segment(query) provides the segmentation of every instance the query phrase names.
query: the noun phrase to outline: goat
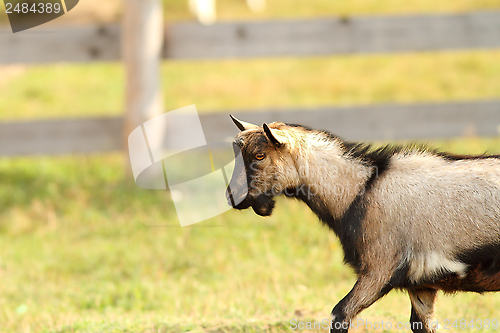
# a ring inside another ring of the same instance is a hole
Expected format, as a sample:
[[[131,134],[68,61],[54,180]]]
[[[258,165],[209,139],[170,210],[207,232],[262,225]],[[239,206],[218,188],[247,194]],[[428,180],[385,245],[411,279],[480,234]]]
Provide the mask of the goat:
[[[236,153],[241,152],[226,193],[229,203],[236,209],[252,208],[260,216],[271,216],[275,203],[273,197],[281,194],[301,200],[339,237],[344,253],[344,262],[352,267],[357,275],[357,281],[352,289],[332,310],[331,332],[347,332],[354,317],[393,289],[408,290],[412,307],[410,320],[412,332],[435,332],[432,322],[437,291],[451,292],[464,291],[480,292],[500,291],[500,156],[459,156],[414,146],[407,147],[391,146],[375,149],[365,144],[346,141],[326,131],[315,130],[304,126],[276,122],[259,126],[241,121],[231,116],[240,131],[233,144]]]

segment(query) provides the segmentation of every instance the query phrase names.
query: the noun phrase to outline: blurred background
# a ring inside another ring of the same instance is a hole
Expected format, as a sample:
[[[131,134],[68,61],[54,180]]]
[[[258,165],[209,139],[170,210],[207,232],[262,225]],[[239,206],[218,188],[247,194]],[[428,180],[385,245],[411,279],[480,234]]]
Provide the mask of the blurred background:
[[[279,199],[274,216],[262,219],[250,211],[231,211],[191,227],[179,228],[169,192],[138,189],[128,170],[125,140],[130,130],[156,114],[196,103],[208,139],[222,140],[238,132],[227,116],[229,112],[251,122],[290,121],[333,131],[351,140],[364,140],[380,144],[417,140],[443,150],[464,154],[500,153],[500,0],[444,0],[440,1],[356,0],[265,1],[217,0],[214,6],[186,0],[143,1],[83,0],[69,13],[43,26],[12,35],[4,9],[0,6],[0,323],[1,332],[289,332],[290,320],[321,320],[327,318],[332,307],[351,289],[355,276],[342,262],[341,249],[336,239],[303,204]],[[441,319],[497,319],[500,295],[461,295],[439,297],[437,312]],[[364,320],[402,322],[409,319],[410,305],[407,295],[395,291],[360,315]],[[140,52],[145,45],[157,45],[156,58]],[[153,73],[149,80],[141,80],[141,73]]]

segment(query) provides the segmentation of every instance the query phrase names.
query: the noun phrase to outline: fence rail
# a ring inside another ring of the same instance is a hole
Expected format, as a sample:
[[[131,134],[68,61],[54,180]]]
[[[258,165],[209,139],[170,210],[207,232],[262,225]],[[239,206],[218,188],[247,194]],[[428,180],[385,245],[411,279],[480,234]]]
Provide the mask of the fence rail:
[[[287,20],[252,22],[217,23],[211,26],[203,26],[197,23],[177,23],[166,26],[163,54],[164,58],[183,59],[240,57],[295,56],[364,53],[490,48],[500,48],[500,11],[491,11],[449,15],[426,15],[334,18],[299,20]],[[117,25],[95,25],[79,27],[50,28],[42,26],[38,28],[14,34],[6,30],[0,30],[0,63],[41,63],[62,61],[75,62],[119,60],[121,52],[121,28]]]
[[[349,140],[381,140],[446,138],[468,135],[489,136],[499,135],[500,127],[500,101],[476,101],[474,102],[404,105],[388,105],[288,110],[276,110],[234,111],[236,116],[247,121],[259,124],[266,122],[278,121],[301,124],[328,130]],[[124,121],[122,117],[110,118],[36,121],[5,123],[0,123],[0,156],[81,153],[115,151],[123,149],[121,137]],[[201,122],[208,142],[223,141],[233,137],[238,131],[225,112],[201,115]]]
[[[177,59],[282,56],[304,56],[338,54],[490,48],[500,48],[500,11],[447,15],[427,15],[372,17],[354,17],[256,22],[219,23],[208,27],[193,23],[178,23],[165,27],[165,38],[162,53],[163,57]],[[233,112],[243,119],[260,124],[277,120],[326,129],[352,140],[368,140],[446,138],[470,134],[490,136],[499,134],[500,116],[500,100],[453,103],[348,107],[328,107],[311,110],[301,109]],[[119,25],[94,25],[78,27],[53,28],[41,27],[14,34],[0,30],[0,64],[28,63],[107,61],[120,59],[122,34]],[[123,149],[124,117],[113,118],[77,119],[0,123],[0,156],[103,152]],[[201,119],[208,142],[221,141],[236,134],[236,130],[225,114],[202,115]]]

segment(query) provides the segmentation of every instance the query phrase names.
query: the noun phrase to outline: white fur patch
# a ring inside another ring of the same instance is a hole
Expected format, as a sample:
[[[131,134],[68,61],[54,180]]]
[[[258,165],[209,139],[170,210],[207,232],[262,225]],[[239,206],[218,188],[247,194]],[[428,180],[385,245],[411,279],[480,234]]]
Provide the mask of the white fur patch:
[[[465,277],[467,268],[466,264],[457,261],[451,260],[436,252],[431,252],[425,255],[413,257],[409,268],[408,277],[414,282],[418,282],[423,279],[430,277],[437,273],[443,272],[456,273],[461,278]]]

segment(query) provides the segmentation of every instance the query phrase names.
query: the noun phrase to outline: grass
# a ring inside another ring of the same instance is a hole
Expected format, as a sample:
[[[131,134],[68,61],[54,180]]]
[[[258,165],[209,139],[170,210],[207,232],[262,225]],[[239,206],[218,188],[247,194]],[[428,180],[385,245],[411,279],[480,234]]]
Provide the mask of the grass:
[[[327,318],[331,308],[348,292],[354,281],[354,275],[342,262],[342,254],[338,241],[305,206],[293,201],[280,200],[272,217],[263,219],[248,211],[229,211],[208,221],[185,228],[179,228],[171,199],[165,191],[139,190],[123,173],[124,157],[118,153],[86,156],[0,158],[0,332],[177,332],[189,330],[211,332],[289,332],[290,320],[317,321]],[[201,112],[257,108],[443,101],[499,98],[500,94],[500,50],[380,55],[209,61],[167,61],[161,66],[166,111],[195,103]],[[123,108],[123,73],[120,63],[99,63],[90,65],[61,64],[46,66],[0,68],[0,120],[121,115]],[[223,20],[347,15],[455,12],[500,8],[498,0],[398,1],[394,0],[312,1],[268,1],[266,12],[250,14],[243,1],[219,0],[218,17]],[[439,296],[438,319],[498,319],[499,295],[459,294],[455,296]],[[372,321],[406,322],[410,313],[409,299],[404,293],[393,292],[361,314],[360,318]],[[433,146],[458,153],[500,153],[500,138],[470,138],[432,142]],[[165,0],[166,21],[191,19],[185,0]],[[106,17],[116,20],[120,13],[107,13]]]
[[[333,0],[311,0],[307,1],[293,0],[267,0],[266,10],[255,14],[249,10],[244,0],[217,0],[217,16],[219,20],[251,20],[284,18],[331,16],[370,15],[377,14],[385,15],[423,13],[458,13],[477,10],[494,10],[500,8],[500,3],[496,0],[444,0],[436,2],[431,0],[411,1],[387,0],[353,0],[349,1]],[[122,13],[122,0],[108,0],[104,2],[97,0],[88,0],[79,3],[73,11],[55,21],[54,24],[63,24],[84,23],[96,21],[106,22],[120,20]],[[188,9],[188,0],[163,0],[165,21],[169,22],[183,20],[194,20]],[[8,20],[4,8],[0,5],[0,23],[6,24]]]
[[[230,109],[255,109],[338,105],[454,101],[498,98],[500,94],[500,50],[478,50],[474,51],[385,55],[358,55],[327,57],[258,59],[211,61],[165,61],[162,66],[163,89],[165,110],[171,110],[195,103],[200,112],[223,111]],[[121,64],[98,63],[90,65],[84,64],[74,65],[62,64],[24,68],[13,68],[9,76],[0,77],[0,120],[65,117],[109,116],[122,114],[124,105],[124,74]]]
[[[248,8],[245,1],[223,0],[217,0],[217,19],[224,20],[235,20],[242,19],[251,20],[281,18],[332,16],[366,15],[387,14],[431,13],[464,12],[478,10],[500,9],[500,3],[495,0],[462,0],[454,1],[448,0],[436,2],[431,0],[413,1],[383,0],[354,0],[350,1],[330,0],[313,0],[309,1],[293,0],[284,1],[280,0],[266,0],[267,5],[265,11],[258,13],[252,13]],[[164,0],[165,20],[170,21],[185,19],[192,19],[187,7],[187,2],[180,0]]]
[[[352,271],[342,264],[341,249],[334,235],[326,230],[304,205],[288,200],[280,200],[272,217],[260,218],[249,211],[229,211],[208,221],[184,228],[178,226],[172,203],[166,192],[143,190],[130,183],[123,174],[123,157],[119,154],[105,155],[0,159],[0,200],[2,209],[0,213],[0,319],[3,332],[176,332],[208,328],[208,332],[288,332],[291,319],[318,321],[327,318],[329,311],[354,283]],[[455,296],[440,296],[438,303],[438,319],[498,319],[499,295],[459,294]],[[406,294],[394,292],[360,315],[363,320],[405,322],[409,315],[409,303]],[[435,146],[458,153],[500,152],[500,138],[480,139],[471,137],[449,141],[432,142]]]

